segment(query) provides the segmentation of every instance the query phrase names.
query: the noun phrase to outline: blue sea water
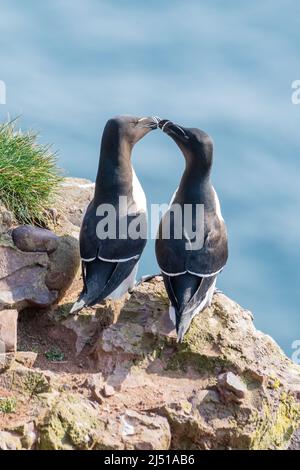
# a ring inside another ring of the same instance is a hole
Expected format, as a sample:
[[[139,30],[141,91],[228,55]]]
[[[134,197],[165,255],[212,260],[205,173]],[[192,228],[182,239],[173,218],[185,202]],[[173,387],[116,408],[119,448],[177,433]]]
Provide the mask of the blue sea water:
[[[300,106],[293,105],[291,99],[293,81],[300,78],[299,46],[300,42],[299,18],[300,4],[297,0],[254,0],[250,2],[213,0],[163,1],[142,2],[135,0],[25,0],[2,0],[0,6],[0,80],[5,81],[7,89],[7,105],[0,105],[0,120],[21,115],[20,127],[38,129],[44,142],[52,142],[59,153],[59,163],[68,175],[95,179],[98,161],[100,136],[106,120],[115,114],[157,115],[203,129],[213,137],[215,145],[213,181],[220,198],[230,237],[230,256],[228,265],[219,279],[219,288],[254,313],[256,326],[276,339],[288,354],[292,354],[292,342],[300,338],[300,283],[299,217],[300,195],[299,174],[300,132]],[[175,144],[160,132],[152,132],[134,150],[134,166],[147,194],[149,204],[167,202],[176,187],[183,169],[183,160]],[[140,274],[157,272],[153,242],[149,242],[141,263]]]

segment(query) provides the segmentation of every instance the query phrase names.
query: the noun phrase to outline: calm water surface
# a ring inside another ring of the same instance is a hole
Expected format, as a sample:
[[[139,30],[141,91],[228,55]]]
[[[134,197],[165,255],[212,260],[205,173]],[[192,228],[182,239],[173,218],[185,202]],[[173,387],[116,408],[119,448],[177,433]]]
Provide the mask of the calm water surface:
[[[300,78],[299,46],[300,42],[299,15],[300,3],[295,0],[259,1],[188,1],[144,2],[121,0],[54,0],[50,2],[2,0],[0,10],[0,78],[7,84],[7,105],[0,105],[0,120],[21,115],[21,127],[39,129],[43,141],[52,142],[59,153],[59,162],[68,175],[94,179],[97,167],[101,132],[107,119],[115,114],[160,115],[183,124],[202,128],[213,137],[215,144],[213,182],[219,194],[230,237],[230,259],[227,267],[219,279],[219,287],[227,294],[254,312],[256,326],[274,337],[288,354],[292,354],[291,343],[300,337],[299,311],[300,301],[299,205],[300,106],[291,104],[291,82]],[[174,143],[161,133],[153,132],[137,145],[134,152],[134,166],[147,194],[149,204],[167,202],[176,187],[183,169],[183,160]],[[158,272],[153,250],[153,242],[149,242],[140,267],[140,274]]]

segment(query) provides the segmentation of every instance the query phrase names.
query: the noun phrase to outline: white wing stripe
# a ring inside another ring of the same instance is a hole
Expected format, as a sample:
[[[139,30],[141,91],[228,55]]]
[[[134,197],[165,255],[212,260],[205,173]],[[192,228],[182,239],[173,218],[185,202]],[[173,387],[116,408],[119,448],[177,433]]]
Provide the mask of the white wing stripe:
[[[217,271],[213,273],[205,274],[196,273],[189,270],[183,271],[185,272],[171,273],[166,272],[163,270],[161,270],[164,274],[171,277],[176,276],[182,275],[188,273],[199,277],[203,277],[207,278],[212,277],[218,274],[223,270],[224,266]]]
[[[98,259],[103,260],[101,261],[112,262],[126,262],[130,260],[137,259],[139,258],[139,255],[136,255],[128,258],[120,259],[110,259],[104,258],[98,255]]]
[[[121,259],[109,259],[98,256],[97,258],[103,261],[110,262],[126,262],[133,259],[138,259],[139,257],[139,255],[135,255],[135,256],[127,258]],[[81,258],[82,261],[87,262],[91,262],[95,260],[96,260],[96,256],[95,258],[85,259],[86,258]]]
[[[175,276],[179,276],[187,273],[187,271],[175,273],[169,273],[162,270],[161,271],[161,272],[168,276],[172,277]]]

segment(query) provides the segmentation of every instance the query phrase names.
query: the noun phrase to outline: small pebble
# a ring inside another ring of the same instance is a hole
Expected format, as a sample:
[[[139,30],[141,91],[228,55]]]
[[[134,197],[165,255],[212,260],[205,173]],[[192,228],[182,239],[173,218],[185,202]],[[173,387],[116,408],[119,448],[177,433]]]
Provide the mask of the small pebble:
[[[115,389],[111,385],[105,384],[103,388],[102,387],[102,392],[104,396],[108,398],[109,397],[114,395],[115,393]]]

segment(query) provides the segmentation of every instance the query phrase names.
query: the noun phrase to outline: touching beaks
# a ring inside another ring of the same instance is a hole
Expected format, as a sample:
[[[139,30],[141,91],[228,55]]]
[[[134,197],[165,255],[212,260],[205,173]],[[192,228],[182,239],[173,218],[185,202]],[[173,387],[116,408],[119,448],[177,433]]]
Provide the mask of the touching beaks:
[[[159,118],[158,116],[152,116],[150,117],[144,117],[140,118],[137,122],[136,127],[143,128],[155,129],[160,128],[164,132],[171,136],[174,136],[178,138],[188,140],[189,137],[184,130],[178,125],[169,120]]]
[[[160,119],[160,118],[156,116],[152,116],[150,117],[144,117],[138,120],[137,127],[141,128],[145,128],[156,129],[159,127]]]

